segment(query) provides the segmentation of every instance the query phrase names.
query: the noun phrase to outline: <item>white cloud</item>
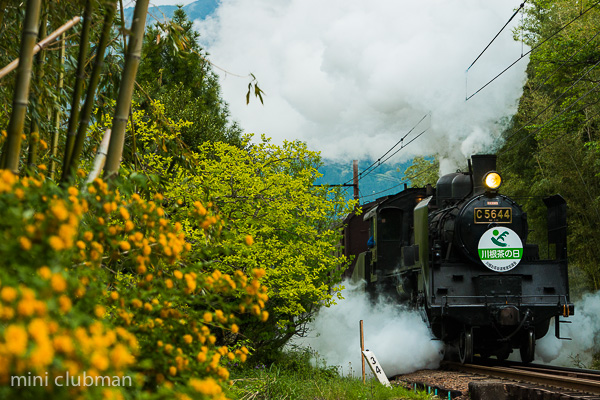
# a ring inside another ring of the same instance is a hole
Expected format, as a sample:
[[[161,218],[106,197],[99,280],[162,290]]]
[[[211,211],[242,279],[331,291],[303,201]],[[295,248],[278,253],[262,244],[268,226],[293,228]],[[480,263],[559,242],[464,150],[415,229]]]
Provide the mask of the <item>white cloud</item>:
[[[286,140],[301,139],[330,159],[378,158],[427,113],[432,113],[407,140],[431,125],[431,129],[399,154],[398,161],[420,154],[438,153],[462,161],[474,151],[486,150],[500,132],[496,122],[515,111],[525,78],[526,58],[469,101],[465,103],[465,70],[510,17],[518,4],[499,0],[433,0],[416,2],[404,0],[285,0],[223,0],[214,17],[196,25],[207,42],[205,46],[215,64],[237,74],[254,73],[266,94],[264,107],[254,97],[247,106],[245,96],[249,80],[223,74],[221,80],[224,98],[230,105],[232,116],[249,132],[264,133],[278,143]],[[509,26],[468,73],[468,85],[470,94],[484,84],[521,55],[521,44],[513,41]]]

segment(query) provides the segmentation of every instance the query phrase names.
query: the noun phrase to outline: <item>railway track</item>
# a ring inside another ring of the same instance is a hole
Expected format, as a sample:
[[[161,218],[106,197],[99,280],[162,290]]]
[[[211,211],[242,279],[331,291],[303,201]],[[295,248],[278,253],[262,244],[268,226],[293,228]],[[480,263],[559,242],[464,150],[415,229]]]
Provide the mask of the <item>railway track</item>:
[[[525,390],[534,394],[528,394],[526,398],[589,399],[600,399],[600,371],[557,367],[533,364],[525,365],[517,363],[505,363],[501,365],[488,362],[479,364],[462,364],[447,362],[441,367],[447,370],[487,376],[500,379],[527,384],[526,386],[515,385],[503,381],[497,385],[504,385],[507,399],[517,398],[517,392]],[[548,390],[542,390],[539,386],[544,386]],[[535,396],[537,390],[539,397]]]

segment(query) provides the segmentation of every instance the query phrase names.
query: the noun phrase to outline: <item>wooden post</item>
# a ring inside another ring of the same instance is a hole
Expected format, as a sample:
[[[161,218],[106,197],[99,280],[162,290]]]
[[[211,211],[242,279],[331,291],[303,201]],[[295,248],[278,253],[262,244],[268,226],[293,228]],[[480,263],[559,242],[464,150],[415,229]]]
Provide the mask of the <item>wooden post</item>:
[[[363,320],[360,320],[360,336],[361,354],[362,370],[362,374],[363,384],[367,383],[366,382],[365,373],[365,361],[363,356],[364,348],[364,337],[363,324]]]
[[[357,200],[359,199],[358,180],[358,160],[353,160],[353,181],[354,195],[354,199]]]

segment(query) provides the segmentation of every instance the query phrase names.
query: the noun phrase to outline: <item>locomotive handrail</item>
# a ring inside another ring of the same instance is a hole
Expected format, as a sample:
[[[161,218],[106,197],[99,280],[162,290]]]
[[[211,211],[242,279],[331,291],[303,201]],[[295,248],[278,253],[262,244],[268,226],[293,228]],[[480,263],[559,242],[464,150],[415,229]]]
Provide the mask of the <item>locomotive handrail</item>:
[[[446,295],[442,297],[442,308],[451,307],[459,307],[463,306],[474,307],[486,307],[490,305],[495,305],[503,303],[508,304],[509,299],[516,303],[516,305],[520,306],[524,305],[523,300],[533,298],[546,299],[550,298],[557,299],[556,306],[569,305],[569,303],[564,295],[553,294],[551,295],[500,295],[496,296],[486,295]],[[453,299],[462,299],[483,300],[485,303],[475,304],[463,304],[465,305],[451,304],[447,301]],[[536,306],[540,305],[547,306],[552,304],[548,302],[539,303],[525,304],[532,306]]]

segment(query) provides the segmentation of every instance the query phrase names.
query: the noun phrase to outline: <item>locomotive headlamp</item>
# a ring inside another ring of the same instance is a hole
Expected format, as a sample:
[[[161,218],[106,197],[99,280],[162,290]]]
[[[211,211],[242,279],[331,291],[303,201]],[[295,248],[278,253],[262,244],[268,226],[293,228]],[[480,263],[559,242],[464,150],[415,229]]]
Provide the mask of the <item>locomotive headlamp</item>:
[[[495,171],[491,171],[486,174],[484,179],[484,183],[487,188],[493,190],[497,189],[501,186],[502,180],[501,176],[496,172]]]

